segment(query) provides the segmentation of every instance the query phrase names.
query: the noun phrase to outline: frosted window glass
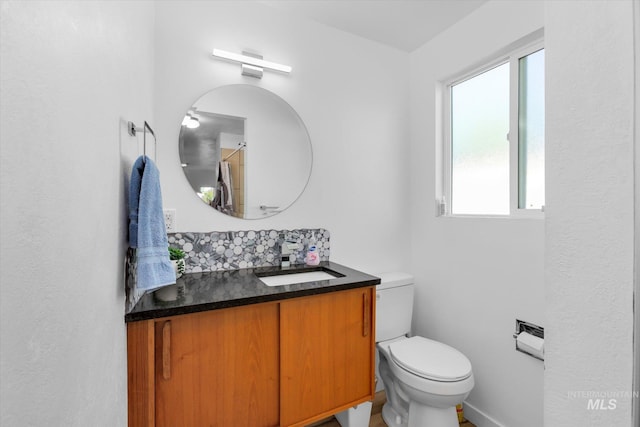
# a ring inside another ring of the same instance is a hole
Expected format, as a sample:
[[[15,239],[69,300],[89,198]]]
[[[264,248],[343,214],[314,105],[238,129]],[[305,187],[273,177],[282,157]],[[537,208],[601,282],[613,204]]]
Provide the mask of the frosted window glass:
[[[545,100],[544,83],[544,50],[539,50],[519,60],[519,181],[519,196],[518,207],[522,209],[541,209],[545,202],[545,154],[544,135],[545,123],[544,104]]]
[[[451,156],[452,160],[451,179],[452,196],[451,205],[451,214],[491,214],[508,215],[510,210],[509,197],[509,143],[507,136],[509,129],[509,64],[506,63],[451,87]]]

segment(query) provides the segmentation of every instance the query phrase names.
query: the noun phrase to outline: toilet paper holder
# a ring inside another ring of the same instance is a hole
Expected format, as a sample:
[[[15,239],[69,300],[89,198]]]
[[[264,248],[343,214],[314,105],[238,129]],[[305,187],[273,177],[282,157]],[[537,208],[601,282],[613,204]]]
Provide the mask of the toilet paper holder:
[[[540,360],[545,360],[539,355],[531,352],[518,346],[518,336],[523,332],[538,338],[544,340],[544,328],[538,325],[528,322],[516,319],[516,330],[513,336],[515,343],[515,348],[516,350],[526,354]]]

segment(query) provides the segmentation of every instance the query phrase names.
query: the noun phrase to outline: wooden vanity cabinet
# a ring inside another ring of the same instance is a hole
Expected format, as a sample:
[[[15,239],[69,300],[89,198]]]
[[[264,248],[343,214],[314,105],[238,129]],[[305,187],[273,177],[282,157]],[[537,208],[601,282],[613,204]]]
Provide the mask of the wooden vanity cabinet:
[[[160,427],[245,426],[270,427],[279,426],[279,340],[278,303],[267,303],[128,323],[129,395],[129,426]]]
[[[357,404],[374,399],[374,287],[368,287],[279,301],[127,323],[128,344],[129,427],[245,426],[250,427],[303,426]]]
[[[374,373],[374,323],[374,288],[368,287],[282,301],[280,305],[281,331],[280,337],[281,377],[281,426],[303,426],[363,402],[372,401],[375,392]]]

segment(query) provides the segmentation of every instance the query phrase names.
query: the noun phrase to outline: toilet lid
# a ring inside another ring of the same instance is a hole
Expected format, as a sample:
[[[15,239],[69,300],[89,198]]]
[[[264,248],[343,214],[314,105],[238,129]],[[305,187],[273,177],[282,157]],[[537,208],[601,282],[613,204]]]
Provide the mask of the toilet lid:
[[[445,344],[422,337],[416,336],[410,338],[391,343],[389,347],[390,354],[393,360],[404,369],[414,374],[424,378],[438,381],[449,382],[459,381],[468,378],[471,374],[471,365],[467,357],[455,349]]]

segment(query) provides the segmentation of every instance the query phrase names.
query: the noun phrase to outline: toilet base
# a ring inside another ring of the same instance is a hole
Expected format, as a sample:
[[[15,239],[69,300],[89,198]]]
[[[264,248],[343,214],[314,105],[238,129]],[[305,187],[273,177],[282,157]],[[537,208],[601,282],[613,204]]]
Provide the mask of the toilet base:
[[[408,427],[423,427],[427,426],[432,427],[459,427],[458,419],[455,407],[441,408],[427,406],[419,404],[414,401],[410,403]]]
[[[407,421],[406,417],[404,418],[393,408],[389,402],[387,402],[383,405],[382,412],[382,417],[384,421],[388,427],[407,427]]]
[[[459,427],[457,415],[455,407],[443,408],[439,408],[421,405],[411,401],[408,418],[400,415],[389,403],[385,403],[382,409],[382,417],[387,426],[392,427]]]

